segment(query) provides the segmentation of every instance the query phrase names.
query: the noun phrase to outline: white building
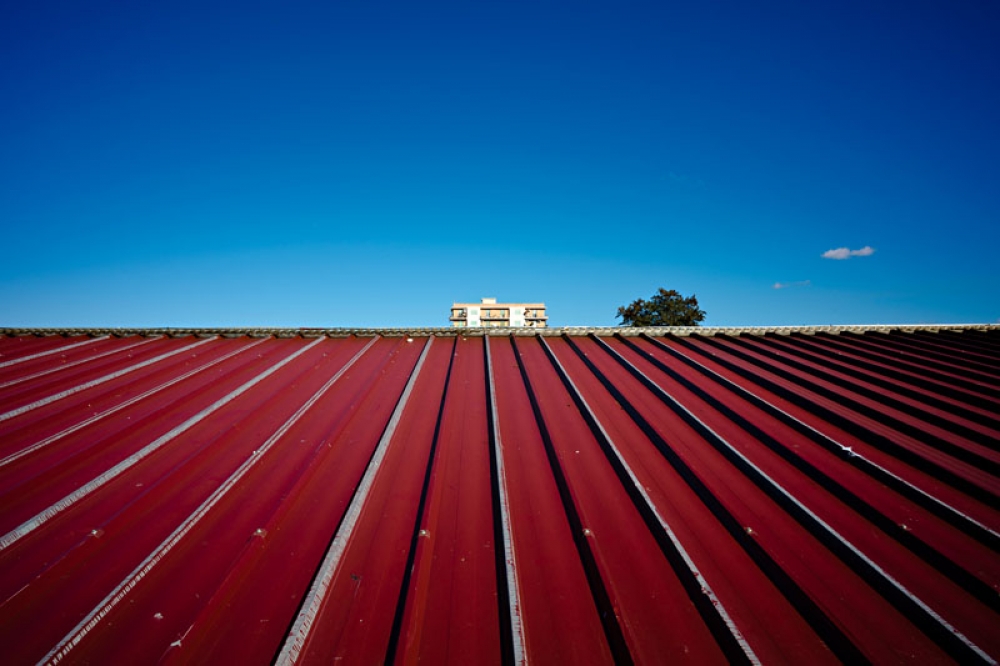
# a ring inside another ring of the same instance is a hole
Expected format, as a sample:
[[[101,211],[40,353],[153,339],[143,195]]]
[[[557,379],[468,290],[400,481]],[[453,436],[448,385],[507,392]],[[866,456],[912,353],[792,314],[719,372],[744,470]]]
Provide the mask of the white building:
[[[544,303],[497,303],[496,298],[482,298],[480,303],[453,303],[450,318],[453,326],[460,327],[520,327],[541,328],[547,326],[547,317]]]

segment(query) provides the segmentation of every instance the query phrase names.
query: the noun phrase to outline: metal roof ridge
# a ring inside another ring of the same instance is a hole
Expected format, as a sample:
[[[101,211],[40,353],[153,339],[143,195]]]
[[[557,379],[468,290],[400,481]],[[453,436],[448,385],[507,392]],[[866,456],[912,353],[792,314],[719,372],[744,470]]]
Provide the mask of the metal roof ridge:
[[[506,336],[615,335],[670,334],[679,336],[698,335],[707,336],[753,334],[789,334],[895,332],[985,331],[1000,330],[1000,324],[969,323],[963,324],[862,324],[838,325],[679,326],[630,327],[616,326],[570,326],[539,328],[525,327],[257,327],[239,327],[0,327],[0,336],[50,335],[69,336],[97,336],[112,335],[118,337],[163,335],[173,337],[197,336],[250,337],[345,337],[350,335],[371,336],[437,335],[460,336]]]

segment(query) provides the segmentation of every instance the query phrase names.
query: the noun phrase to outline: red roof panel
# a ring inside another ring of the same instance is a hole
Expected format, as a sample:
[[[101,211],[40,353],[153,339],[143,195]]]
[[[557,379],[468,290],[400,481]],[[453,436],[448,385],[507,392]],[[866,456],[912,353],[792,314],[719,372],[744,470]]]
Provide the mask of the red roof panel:
[[[0,337],[0,647],[7,662],[351,662],[516,663],[692,662],[991,661],[1000,657],[1000,390],[1000,328],[968,327],[951,330],[704,330],[483,332],[419,331],[225,331],[65,331],[61,336],[14,330]]]

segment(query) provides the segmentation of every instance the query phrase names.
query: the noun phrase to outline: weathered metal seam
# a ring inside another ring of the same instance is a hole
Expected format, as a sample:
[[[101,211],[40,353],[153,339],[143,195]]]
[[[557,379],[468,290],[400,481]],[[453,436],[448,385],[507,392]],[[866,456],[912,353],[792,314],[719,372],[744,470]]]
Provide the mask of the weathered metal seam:
[[[919,375],[890,367],[884,360],[874,361],[864,352],[848,346],[836,346],[834,341],[829,338],[823,338],[807,343],[798,338],[789,339],[790,345],[807,353],[817,362],[832,361],[838,365],[839,371],[862,380],[869,380],[878,385],[883,385],[913,399],[959,415],[969,420],[989,428],[1000,428],[1000,421],[994,416],[986,415],[968,408],[974,406],[988,411],[980,396],[956,386],[947,386],[926,375]]]
[[[756,665],[762,663],[699,569],[684,547],[680,540],[660,513],[644,487],[602,424],[565,368],[544,340],[540,340],[550,359],[555,365],[572,392],[576,401],[586,410],[588,418],[597,426],[599,433],[615,456],[618,463],[628,476],[635,489],[657,521],[673,547],[688,568],[689,572],[701,587],[702,593],[706,596],[749,662]]]
[[[117,404],[113,407],[92,416],[5,458],[0,461],[0,468],[19,459],[35,452],[98,421],[156,394],[191,377],[196,374],[223,362],[266,341],[262,339],[254,341],[249,344],[168,381],[141,394]]]
[[[819,636],[842,661],[853,663],[863,663],[865,658],[862,652],[831,618],[823,606],[816,602],[759,542],[747,532],[746,527],[714,493],[708,486],[670,446],[604,374],[596,367],[591,359],[571,342],[572,349],[648,438],[653,445],[701,500],[731,536],[813,628]]]
[[[857,389],[845,389],[841,392],[820,383],[821,379],[814,372],[796,367],[789,359],[777,358],[771,360],[781,363],[784,368],[753,355],[759,350],[747,348],[745,343],[730,344],[709,340],[711,345],[754,366],[768,371],[807,390],[824,399],[838,404],[874,422],[887,426],[938,453],[965,464],[993,475],[1000,473],[1000,463],[985,457],[976,451],[951,441],[905,420],[898,415],[900,411],[887,398],[885,410],[864,402],[864,398],[873,403],[879,403],[877,394],[867,396]],[[912,414],[908,414],[915,420],[934,428],[939,432],[946,431],[942,427]],[[930,459],[915,451],[910,451],[915,455]],[[979,445],[978,441],[970,444]]]
[[[147,338],[131,344],[93,356],[35,373],[2,383],[0,383],[0,389],[5,388],[51,374],[58,372],[116,354],[153,342],[162,338],[162,336],[156,336]]]
[[[987,446],[993,441],[991,437],[968,425],[948,418],[952,416],[969,421],[961,407],[954,408],[934,402],[933,397],[908,395],[904,387],[880,385],[878,378],[851,375],[851,371],[827,366],[826,370],[811,366],[824,364],[786,347],[778,347],[778,343],[762,338],[751,344],[739,339],[735,340],[743,349],[780,363],[808,376],[812,382],[824,382],[837,388],[832,390],[815,383],[817,392],[831,391],[845,395],[852,393],[868,400],[877,401],[880,405],[942,430],[962,437],[971,443]],[[985,464],[998,464],[983,457]],[[947,412],[945,417],[932,410]],[[949,445],[958,448],[965,448],[954,444]],[[958,459],[962,456],[951,454]],[[902,422],[898,417],[890,417]]]
[[[757,395],[748,389],[732,381],[704,365],[695,359],[670,348],[658,340],[647,338],[660,348],[697,367],[706,375],[784,422],[794,426],[800,432],[807,431],[812,434],[811,440],[822,439],[830,445],[823,448],[828,451],[841,453],[846,461],[883,481],[888,479],[937,507],[948,516],[968,524],[983,533],[982,536],[992,548],[1000,548],[1000,534],[975,519],[900,477],[893,472],[857,452]]]
[[[154,364],[166,359],[191,350],[210,341],[214,338],[205,339],[146,360],[68,389],[64,390],[2,414],[0,414],[0,422],[10,419],[38,408],[42,407],[80,392],[100,385]]]
[[[434,339],[429,337],[415,365],[360,482],[354,493],[350,504],[337,530],[309,591],[275,662],[282,665],[295,664],[299,659],[325,600],[331,583],[339,567],[341,559],[349,543],[396,430]]]
[[[916,606],[922,612],[948,632],[981,659],[989,663],[996,663],[993,659],[923,601],[894,578],[782,486],[689,410],[661,388],[656,392],[665,400],[674,405],[676,410],[684,413],[686,418],[726,450],[730,459],[736,458],[746,470],[750,470],[757,481],[758,485],[765,486],[794,506],[810,522],[851,553],[873,573]],[[637,367],[634,371],[645,377]],[[656,385],[646,377],[650,385]]]
[[[601,575],[592,544],[585,534],[582,519],[566,474],[552,440],[549,428],[543,415],[537,394],[528,375],[522,353],[513,337],[511,343],[514,349],[514,356],[541,438],[567,520],[573,533],[573,539],[591,591],[591,595],[602,626],[607,643],[616,662],[631,663],[631,657],[606,585]]]
[[[5,535],[0,540],[0,551],[5,549],[37,528],[118,476],[172,440],[274,373],[323,340],[319,339],[283,359],[260,374],[152,442],[102,474],[98,476]]]
[[[958,331],[945,331],[943,335],[937,336],[928,336],[926,331],[917,330],[908,342],[932,353],[956,358],[966,365],[985,366],[982,370],[988,374],[996,375],[1000,370],[1000,364],[994,354],[990,354],[989,346],[955,336]]]
[[[528,656],[525,649],[524,629],[521,616],[522,606],[515,551],[513,547],[512,524],[510,516],[509,495],[503,457],[503,446],[499,429],[499,415],[497,405],[494,373],[489,337],[484,342],[486,359],[494,458],[497,472],[497,489],[503,541],[508,596],[511,636],[514,664],[528,664]]]
[[[108,339],[109,336],[93,337],[83,341],[62,347],[62,346],[51,349],[50,350],[29,355],[24,357],[12,359],[8,361],[0,362],[0,368],[3,368],[50,355],[62,352],[95,342]]]
[[[952,416],[995,431],[1000,425],[995,416],[986,415],[967,408],[963,401],[952,398],[950,403],[938,387],[921,386],[907,378],[893,376],[892,372],[865,361],[804,342],[800,336],[779,342],[766,338],[763,343],[780,354],[789,354],[805,363],[823,367],[824,371],[815,372],[816,376],[831,375],[828,381],[856,386],[860,383],[878,388],[869,390],[882,396],[882,391],[896,395],[902,412],[927,409],[944,412],[945,416],[937,415],[933,418],[940,419],[943,428],[948,429],[951,423],[946,417]],[[965,435],[967,439],[975,441],[984,435],[976,430],[971,436]],[[968,431],[973,429],[967,424],[954,424]],[[848,380],[839,379],[836,375],[846,376]],[[909,405],[906,400],[914,401],[915,405]]]
[[[918,538],[894,521],[842,483],[830,476],[815,464],[805,459],[781,444],[765,431],[736,413],[731,407],[665,366],[659,366],[658,361],[652,357],[646,358],[698,397],[760,442],[800,473],[825,488],[828,493],[878,529],[949,578],[968,592],[995,610],[1000,609],[1000,599],[992,587],[956,563],[929,543]],[[596,340],[598,344],[649,389],[657,395],[669,394],[602,340]],[[643,351],[635,349],[640,355],[647,356]]]
[[[429,498],[431,482],[437,460],[437,450],[442,428],[445,405],[452,387],[452,373],[457,353],[457,336],[450,336],[451,340],[451,348],[429,450],[423,472],[423,479],[407,552],[407,558],[400,584],[398,596],[385,656],[384,663],[395,663],[407,606],[407,599],[419,542],[424,532],[421,528],[424,520]]]
[[[977,331],[970,335],[963,335],[964,331],[946,331],[941,337],[945,339],[946,346],[950,349],[956,349],[962,352],[980,359],[995,371],[1000,373],[1000,345],[983,336],[976,336]]]
[[[967,383],[958,373],[962,372],[962,367],[953,364],[964,359],[959,356],[927,351],[918,347],[911,347],[906,344],[910,340],[900,337],[865,335],[855,335],[846,341],[837,343],[839,347],[859,356],[894,367],[921,377],[926,377],[937,383],[959,388],[965,392],[981,395],[983,384],[976,384],[971,388],[962,385]],[[826,338],[822,341],[828,344],[832,342],[831,338]]]
[[[869,345],[875,346],[883,353],[891,353],[895,361],[917,366],[924,371],[929,368],[933,372],[946,376],[950,383],[957,382],[971,386],[974,390],[993,385],[997,378],[991,373],[980,373],[970,368],[957,354],[949,353],[947,349],[932,345],[928,346],[926,339],[913,335],[897,336],[886,336],[881,340],[871,337],[861,336],[861,340],[869,341]]]
[[[306,413],[353,364],[375,343],[373,339],[353,357],[305,402],[246,460],[182,523],[120,584],[103,600],[40,661],[56,664],[67,656],[100,621],[110,613],[129,593],[197,524],[263,457]]]
[[[814,397],[784,386],[778,381],[768,378],[748,367],[717,353],[708,345],[696,345],[677,338],[678,344],[701,357],[706,357],[735,373],[752,384],[762,387],[789,401],[827,423],[850,433],[874,448],[893,457],[903,463],[948,485],[993,509],[1000,507],[1000,498],[990,490],[971,481],[942,465],[937,461],[925,456],[893,438],[879,432],[855,418],[855,413],[844,414],[821,402]],[[800,383],[790,379],[800,388]]]

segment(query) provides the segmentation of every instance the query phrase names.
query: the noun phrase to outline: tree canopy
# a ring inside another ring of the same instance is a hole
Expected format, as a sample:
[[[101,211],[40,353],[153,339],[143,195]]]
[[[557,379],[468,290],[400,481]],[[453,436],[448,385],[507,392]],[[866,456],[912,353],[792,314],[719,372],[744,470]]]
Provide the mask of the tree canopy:
[[[637,299],[627,306],[619,306],[616,318],[623,319],[620,325],[637,327],[646,326],[698,326],[705,316],[705,312],[699,308],[695,295],[685,298],[675,290],[667,290],[660,288],[649,300]]]

